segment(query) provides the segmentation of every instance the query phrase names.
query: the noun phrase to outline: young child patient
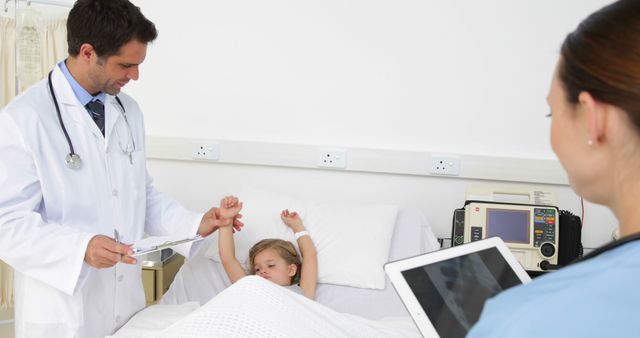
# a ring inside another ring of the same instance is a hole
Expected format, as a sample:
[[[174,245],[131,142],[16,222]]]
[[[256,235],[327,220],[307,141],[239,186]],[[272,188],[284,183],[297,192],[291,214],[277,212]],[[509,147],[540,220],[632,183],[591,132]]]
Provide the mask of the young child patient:
[[[283,210],[281,214],[282,221],[293,230],[304,262],[303,263],[292,243],[279,239],[264,239],[254,245],[250,250],[249,257],[251,273],[267,279],[279,285],[300,288],[303,295],[311,299],[315,298],[317,279],[317,255],[315,246],[304,226],[300,217],[297,213]],[[220,205],[220,218],[227,220],[228,226],[224,226],[219,229],[219,251],[222,264],[232,284],[248,274],[235,256],[235,248],[233,236],[233,218],[242,210],[242,203],[235,196],[229,196],[222,199]],[[299,276],[299,286],[295,285],[296,276]]]

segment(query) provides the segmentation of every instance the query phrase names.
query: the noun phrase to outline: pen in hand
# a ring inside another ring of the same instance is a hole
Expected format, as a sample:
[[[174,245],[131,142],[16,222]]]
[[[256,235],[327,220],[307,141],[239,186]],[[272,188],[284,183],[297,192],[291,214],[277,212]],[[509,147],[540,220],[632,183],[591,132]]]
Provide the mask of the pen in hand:
[[[116,243],[116,246],[120,244],[120,237],[118,232],[117,229],[114,229],[114,239]],[[119,256],[119,262],[122,258],[122,256],[120,253]]]
[[[130,244],[122,244],[122,238],[117,230],[118,229],[114,229],[114,239],[116,243],[116,252],[118,255],[118,261],[127,264],[137,264],[137,260],[134,257],[128,256],[134,253],[132,249]]]

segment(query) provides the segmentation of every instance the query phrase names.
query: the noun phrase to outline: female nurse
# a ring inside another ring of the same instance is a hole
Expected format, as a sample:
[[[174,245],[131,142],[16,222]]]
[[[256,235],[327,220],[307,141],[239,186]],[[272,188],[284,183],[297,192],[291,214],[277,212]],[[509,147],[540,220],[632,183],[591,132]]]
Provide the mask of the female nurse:
[[[597,11],[584,20],[573,33],[569,34],[563,43],[547,100],[551,111],[551,145],[567,173],[572,187],[577,194],[592,202],[604,205],[611,209],[619,221],[621,239],[598,250],[571,266],[536,279],[532,283],[511,289],[488,301],[478,322],[469,333],[467,337],[623,337],[638,336],[638,314],[640,310],[640,213],[640,0],[620,0]]]

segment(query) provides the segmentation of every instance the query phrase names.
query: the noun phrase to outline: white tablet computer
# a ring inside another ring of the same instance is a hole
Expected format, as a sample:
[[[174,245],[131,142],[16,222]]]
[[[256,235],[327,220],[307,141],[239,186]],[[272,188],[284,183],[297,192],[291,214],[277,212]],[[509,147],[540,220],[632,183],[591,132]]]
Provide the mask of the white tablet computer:
[[[465,337],[470,328],[478,321],[486,300],[510,287],[529,282],[530,278],[502,240],[498,236],[385,264],[384,268],[393,285],[423,336],[428,337]]]

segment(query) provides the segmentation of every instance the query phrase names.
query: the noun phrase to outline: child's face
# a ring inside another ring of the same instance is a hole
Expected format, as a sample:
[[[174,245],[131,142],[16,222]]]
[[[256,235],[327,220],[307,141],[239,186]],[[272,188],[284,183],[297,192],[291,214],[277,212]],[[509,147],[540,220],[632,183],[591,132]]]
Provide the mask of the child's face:
[[[296,273],[297,268],[295,264],[289,264],[273,249],[265,249],[265,250],[256,255],[254,259],[254,268],[255,274],[271,281],[279,285],[291,285],[291,279]]]

